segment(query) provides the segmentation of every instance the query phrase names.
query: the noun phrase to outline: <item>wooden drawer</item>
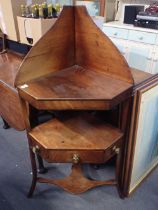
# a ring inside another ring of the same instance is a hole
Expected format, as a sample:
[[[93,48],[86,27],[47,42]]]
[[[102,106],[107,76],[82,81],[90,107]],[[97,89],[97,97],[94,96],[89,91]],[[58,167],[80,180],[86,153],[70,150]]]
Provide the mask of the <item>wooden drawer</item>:
[[[113,147],[112,147],[107,150],[106,151],[106,152],[102,150],[98,151],[93,151],[95,150],[89,151],[82,151],[72,150],[68,151],[56,150],[44,150],[46,149],[39,148],[39,153],[43,159],[44,159],[48,162],[52,162],[69,163],[73,163],[73,158],[76,154],[78,158],[79,156],[79,162],[82,163],[103,163],[105,162],[113,156],[115,152],[114,151]]]
[[[103,163],[110,158],[116,153],[116,148],[120,148],[122,141],[123,133],[117,128],[105,123],[105,122],[96,115],[89,113],[80,113],[63,115],[58,117],[39,125],[34,128],[29,132],[29,136],[32,140],[31,144],[32,150],[40,155],[44,159],[49,162],[74,163],[82,163]]]
[[[74,155],[77,155],[79,158],[79,162],[83,163],[103,163],[104,161],[104,152],[102,151],[90,151],[92,152],[86,151],[52,151],[54,150],[49,151],[41,150],[40,148],[40,154],[46,161],[51,162],[69,163],[73,163],[73,159]]]
[[[129,31],[129,35],[128,39],[133,41],[145,43],[150,44],[155,44],[156,36],[157,35],[152,33],[146,32],[131,30]]]
[[[104,26],[103,29],[103,31],[107,36],[112,37],[124,39],[128,39],[128,30],[127,29],[123,29],[115,27],[110,27]]]

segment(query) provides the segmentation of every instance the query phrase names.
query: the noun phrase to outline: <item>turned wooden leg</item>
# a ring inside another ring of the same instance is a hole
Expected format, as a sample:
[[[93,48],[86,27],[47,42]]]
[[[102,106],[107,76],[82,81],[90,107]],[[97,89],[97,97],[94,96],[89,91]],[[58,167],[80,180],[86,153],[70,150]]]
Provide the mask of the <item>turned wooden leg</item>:
[[[39,110],[36,109],[30,105],[29,108],[30,114],[29,118],[30,120],[30,124],[31,128],[33,128],[39,124],[38,115],[39,117]],[[44,165],[43,161],[40,155],[37,153],[36,155],[38,163],[38,173],[43,174],[47,172],[49,170],[45,168]]]
[[[39,154],[36,154],[37,159],[38,163],[38,173],[42,174],[47,173],[48,169],[44,167],[43,160]]]
[[[121,198],[122,198],[123,200],[124,196],[121,190],[120,183],[120,170],[121,166],[120,168],[121,160],[121,149],[120,148],[116,148],[115,152],[116,152],[117,157],[116,158],[116,171],[115,169],[116,176],[117,190],[120,197]]]
[[[9,124],[2,118],[3,122],[4,123],[3,128],[6,129],[10,128]]]
[[[30,155],[32,170],[32,182],[29,192],[27,196],[28,198],[32,197],[34,191],[36,186],[37,178],[37,169],[36,165],[35,154],[30,147]]]

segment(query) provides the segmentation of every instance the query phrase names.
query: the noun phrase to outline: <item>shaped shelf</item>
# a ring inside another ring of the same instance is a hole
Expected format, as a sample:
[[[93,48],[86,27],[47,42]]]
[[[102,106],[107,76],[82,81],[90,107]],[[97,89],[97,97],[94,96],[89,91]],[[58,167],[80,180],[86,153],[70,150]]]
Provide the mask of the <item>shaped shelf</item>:
[[[79,158],[80,158],[80,162],[103,163],[108,159],[114,155],[115,153],[113,146],[117,147],[121,143],[120,141],[123,135],[121,131],[117,128],[116,128],[111,125],[106,123],[102,120],[100,120],[94,115],[84,113],[82,114],[70,114],[65,117],[56,118],[40,125],[36,127],[29,132],[29,135],[33,141],[35,146],[39,148],[39,154],[48,161],[61,162],[72,162],[73,154],[78,154]]]
[[[59,18],[53,26],[37,43],[26,57],[20,67],[18,74],[16,78],[15,85],[19,88],[19,92],[22,97],[38,109],[51,109],[55,110],[68,109],[111,109],[116,105],[120,103],[132,94],[133,82],[133,78],[129,67],[124,58],[113,44],[99,28],[95,24],[86,11],[85,7],[81,6],[76,7],[66,6],[63,10]]]
[[[132,89],[132,85],[126,82],[112,78],[101,72],[98,72],[86,69],[76,65],[69,68],[52,73],[48,76],[39,78],[29,82],[26,84],[21,86],[23,98],[27,100],[29,95],[29,100],[32,105],[39,109],[52,109],[56,110],[71,109],[109,109],[120,101],[124,100],[131,93]]]

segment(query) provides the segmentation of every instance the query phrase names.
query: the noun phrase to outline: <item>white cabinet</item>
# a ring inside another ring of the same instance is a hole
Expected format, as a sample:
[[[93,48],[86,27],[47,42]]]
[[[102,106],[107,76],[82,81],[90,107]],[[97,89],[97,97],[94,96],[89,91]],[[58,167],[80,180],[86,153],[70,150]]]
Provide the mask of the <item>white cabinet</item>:
[[[116,46],[121,53],[126,59],[127,61],[127,54],[126,51],[127,53],[127,48],[126,44],[127,42],[125,40],[113,38],[110,38],[111,40]]]
[[[151,72],[152,58],[153,47],[152,45],[148,45],[140,43],[135,43],[129,42],[128,45],[128,49],[126,59],[127,57],[127,61],[130,67],[134,68],[147,72]]]
[[[117,24],[113,22],[111,24],[109,23],[105,24],[103,28],[103,32],[109,37],[119,50],[125,58],[127,61],[130,67],[138,69],[146,72],[153,73],[158,73],[158,31],[156,30],[147,29],[141,28],[137,28],[130,26],[122,24],[115,25]]]
[[[158,73],[158,46],[156,46],[154,52],[153,63],[152,70],[153,75],[154,74]]]
[[[129,40],[141,43],[144,43],[153,45],[155,43],[156,39],[156,34],[154,33],[147,32],[135,30],[129,30],[129,34],[128,38]]]
[[[154,51],[153,63],[152,72],[153,74],[158,73],[158,35],[157,35],[155,48]]]
[[[107,36],[117,38],[124,39],[128,39],[128,30],[120,28],[114,27],[103,27],[103,31]]]

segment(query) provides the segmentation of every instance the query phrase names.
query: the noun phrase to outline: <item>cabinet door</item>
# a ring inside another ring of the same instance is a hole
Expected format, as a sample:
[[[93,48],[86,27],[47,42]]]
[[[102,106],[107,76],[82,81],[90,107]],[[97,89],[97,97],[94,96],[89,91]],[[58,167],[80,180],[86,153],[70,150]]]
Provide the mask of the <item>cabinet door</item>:
[[[156,46],[155,49],[155,53],[153,61],[152,72],[154,74],[158,73],[158,46]]]
[[[118,39],[114,38],[110,38],[111,40],[115,45],[121,53],[125,58],[126,60],[127,58],[127,47],[126,47],[127,45],[127,41],[125,40]]]
[[[129,42],[128,49],[128,53],[127,60],[130,67],[134,68],[147,72],[151,73],[152,56],[153,47],[154,46],[145,44]]]

